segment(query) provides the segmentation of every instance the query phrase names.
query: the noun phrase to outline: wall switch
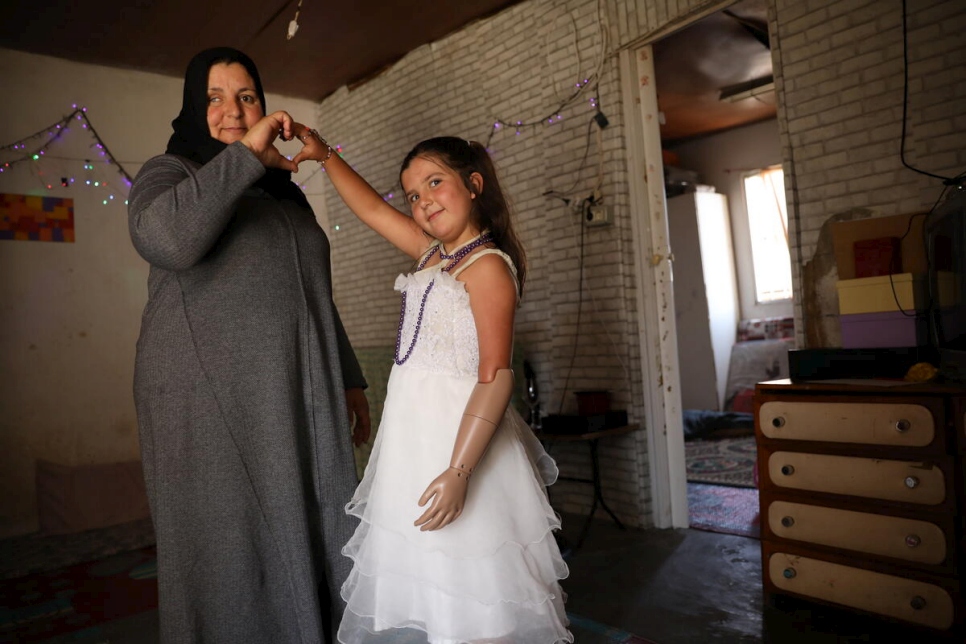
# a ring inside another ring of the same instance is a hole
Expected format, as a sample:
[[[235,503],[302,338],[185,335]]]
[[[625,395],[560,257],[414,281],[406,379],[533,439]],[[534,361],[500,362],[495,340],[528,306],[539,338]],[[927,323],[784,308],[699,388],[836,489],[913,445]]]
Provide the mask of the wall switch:
[[[600,226],[609,225],[611,222],[610,211],[605,205],[592,205],[587,208],[585,212],[585,224],[588,226]]]

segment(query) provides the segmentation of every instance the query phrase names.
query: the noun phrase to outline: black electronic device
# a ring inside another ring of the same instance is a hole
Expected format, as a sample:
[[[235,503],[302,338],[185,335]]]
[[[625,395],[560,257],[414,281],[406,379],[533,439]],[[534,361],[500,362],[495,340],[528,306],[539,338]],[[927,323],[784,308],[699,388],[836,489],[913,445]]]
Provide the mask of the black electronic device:
[[[966,383],[966,187],[961,186],[954,189],[953,194],[931,212],[924,223],[924,238],[926,246],[928,267],[927,281],[929,297],[929,343],[938,353],[940,373],[944,379]]]

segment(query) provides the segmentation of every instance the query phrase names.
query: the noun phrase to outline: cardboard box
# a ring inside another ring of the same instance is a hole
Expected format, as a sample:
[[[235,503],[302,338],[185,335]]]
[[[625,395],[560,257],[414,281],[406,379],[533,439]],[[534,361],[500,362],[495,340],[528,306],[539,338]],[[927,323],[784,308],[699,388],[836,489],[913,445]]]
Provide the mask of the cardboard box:
[[[839,297],[839,311],[841,315],[898,311],[902,310],[908,312],[926,309],[928,294],[924,275],[902,274],[845,280],[839,280],[836,285]]]
[[[876,217],[850,221],[834,222],[830,224],[833,248],[840,280],[851,280],[857,277],[855,270],[854,243],[858,241],[890,237],[902,238],[900,243],[901,265],[901,273],[910,273],[919,274],[928,272],[924,246],[923,235],[924,212],[911,214],[882,217]]]
[[[842,346],[847,349],[909,347],[924,345],[928,339],[927,318],[922,314],[909,314],[898,311],[887,312],[840,315]]]
[[[900,241],[898,237],[884,237],[880,238],[856,241],[853,246],[855,278],[861,278],[888,275],[901,272],[901,256]]]

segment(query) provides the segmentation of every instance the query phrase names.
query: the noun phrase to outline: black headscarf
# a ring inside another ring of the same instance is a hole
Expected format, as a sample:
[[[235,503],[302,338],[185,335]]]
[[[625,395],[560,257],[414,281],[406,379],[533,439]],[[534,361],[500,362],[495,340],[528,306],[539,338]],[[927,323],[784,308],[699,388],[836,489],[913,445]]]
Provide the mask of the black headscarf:
[[[232,48],[220,47],[202,51],[191,60],[186,71],[181,112],[172,123],[173,131],[168,143],[166,152],[184,157],[204,165],[227,147],[225,143],[211,137],[207,119],[209,70],[216,63],[237,63],[243,65],[253,80],[262,108],[266,111],[266,102],[261,80],[254,62],[245,53]],[[291,181],[291,172],[276,168],[267,168],[266,174],[254,184],[278,199],[292,199],[308,206],[304,193]]]

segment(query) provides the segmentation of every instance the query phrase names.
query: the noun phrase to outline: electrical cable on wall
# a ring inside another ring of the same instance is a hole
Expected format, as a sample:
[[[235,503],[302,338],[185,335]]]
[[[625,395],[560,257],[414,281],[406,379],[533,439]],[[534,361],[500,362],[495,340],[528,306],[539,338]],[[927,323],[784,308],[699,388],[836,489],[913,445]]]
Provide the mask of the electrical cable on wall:
[[[584,247],[585,230],[585,226],[581,224],[579,252],[578,261],[579,265],[578,276],[578,291],[577,314],[572,355],[561,393],[558,413],[562,414],[565,400],[569,384],[577,353],[580,335],[579,331],[580,327],[583,296]],[[581,202],[581,213],[585,212],[590,206],[590,197]]]
[[[962,185],[966,177],[966,171],[955,177],[951,178],[918,169],[909,164],[905,158],[905,146],[907,135],[907,121],[909,85],[908,38],[907,15],[907,0],[902,0],[902,28],[903,50],[903,70],[904,76],[903,93],[902,126],[900,144],[900,159],[903,166],[919,174],[942,180],[945,186]]]
[[[600,42],[600,48],[594,70],[580,81],[581,74],[578,74],[574,89],[568,97],[559,100],[558,104],[552,109],[545,112],[543,116],[535,119],[517,119],[495,118],[484,147],[488,149],[496,133],[505,129],[513,129],[518,136],[524,128],[533,127],[539,125],[551,125],[562,120],[561,110],[578,100],[583,94],[586,88],[592,84],[598,87],[603,75],[605,61],[610,58],[608,51],[609,44],[608,27],[602,0],[598,0],[596,13],[597,23],[597,31]],[[578,73],[581,64],[578,50]],[[606,116],[603,123],[602,127],[606,127]]]

